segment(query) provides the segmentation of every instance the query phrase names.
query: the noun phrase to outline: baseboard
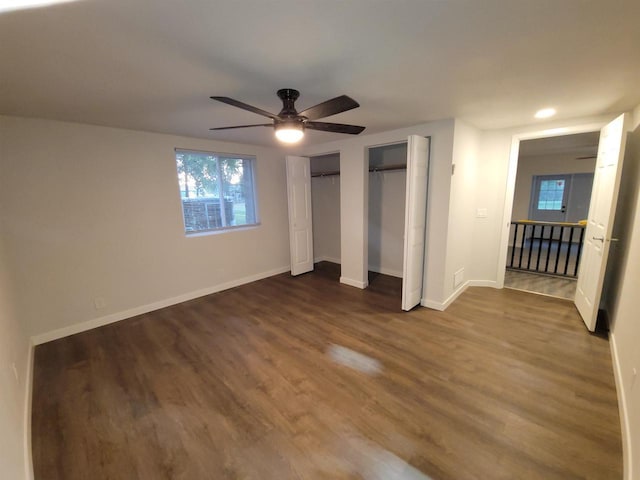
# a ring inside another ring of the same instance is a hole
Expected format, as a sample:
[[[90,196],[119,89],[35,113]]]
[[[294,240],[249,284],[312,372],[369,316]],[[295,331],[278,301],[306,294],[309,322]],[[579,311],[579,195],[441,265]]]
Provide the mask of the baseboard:
[[[617,394],[620,416],[622,438],[623,456],[623,480],[631,480],[632,468],[630,428],[628,417],[628,410],[623,389],[622,376],[621,368],[617,351],[617,346],[614,333],[610,331],[609,339]]]
[[[398,278],[403,278],[403,274],[402,271],[373,266],[369,266],[368,269],[373,272],[395,277]],[[314,258],[314,263],[325,261],[340,265],[342,261],[338,258],[326,256],[320,256]]]
[[[443,311],[445,310],[444,303],[422,298],[420,304],[424,307],[429,308],[434,310]]]
[[[29,480],[33,480],[34,476],[32,452],[31,419],[32,417],[32,404],[33,382],[34,355],[35,347],[34,343],[30,339],[25,378],[25,401],[24,434],[25,479]]]
[[[468,281],[464,283],[447,298],[444,302],[440,302],[427,299],[421,299],[421,305],[425,307],[440,311],[445,311],[470,285],[472,281]]]
[[[41,334],[33,336],[31,339],[34,345],[37,345],[82,332],[120,321],[129,318],[163,308],[204,296],[239,286],[276,275],[290,271],[290,265],[257,274],[237,279],[221,284],[180,295],[112,314],[82,322]]]
[[[467,286],[470,287],[483,287],[498,288],[498,284],[496,281],[484,280],[469,280]]]
[[[346,277],[341,276],[340,279],[340,283],[351,286],[361,289],[365,289],[368,285],[368,282],[366,282],[350,279]]]
[[[315,257],[314,259],[314,263],[318,263],[324,261],[337,264],[340,265],[342,261],[338,258],[331,257],[327,256],[321,256],[319,257]]]
[[[390,269],[385,268],[381,267],[377,267],[369,266],[369,271],[370,271],[386,275],[391,276],[398,278],[403,278],[403,272],[401,271]]]

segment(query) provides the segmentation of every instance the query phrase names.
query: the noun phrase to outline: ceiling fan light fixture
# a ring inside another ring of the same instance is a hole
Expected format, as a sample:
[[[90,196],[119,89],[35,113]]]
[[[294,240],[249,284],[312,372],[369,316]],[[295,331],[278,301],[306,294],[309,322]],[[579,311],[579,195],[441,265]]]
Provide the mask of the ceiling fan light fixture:
[[[278,140],[282,142],[291,144],[299,142],[303,138],[304,134],[303,128],[302,124],[298,123],[283,123],[275,126],[275,135]]]

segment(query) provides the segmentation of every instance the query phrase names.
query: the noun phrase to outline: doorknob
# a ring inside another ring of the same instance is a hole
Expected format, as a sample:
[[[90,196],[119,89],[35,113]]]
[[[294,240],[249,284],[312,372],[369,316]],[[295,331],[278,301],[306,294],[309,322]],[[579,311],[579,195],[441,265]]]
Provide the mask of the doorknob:
[[[604,237],[592,237],[593,240],[597,240],[602,242],[603,244],[604,242]]]

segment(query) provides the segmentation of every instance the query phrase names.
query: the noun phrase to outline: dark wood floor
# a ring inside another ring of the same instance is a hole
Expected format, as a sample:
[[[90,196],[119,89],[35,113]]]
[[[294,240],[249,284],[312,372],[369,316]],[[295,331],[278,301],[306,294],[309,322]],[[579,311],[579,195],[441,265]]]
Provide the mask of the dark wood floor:
[[[166,479],[339,479],[394,480],[455,479],[621,479],[621,442],[615,389],[607,339],[587,333],[571,302],[505,289],[471,288],[443,313],[421,308],[401,314],[397,281],[384,276],[372,278],[372,288],[364,291],[338,284],[338,270],[325,264],[313,273],[294,278],[284,274],[36,347],[33,410],[33,455],[37,480]]]

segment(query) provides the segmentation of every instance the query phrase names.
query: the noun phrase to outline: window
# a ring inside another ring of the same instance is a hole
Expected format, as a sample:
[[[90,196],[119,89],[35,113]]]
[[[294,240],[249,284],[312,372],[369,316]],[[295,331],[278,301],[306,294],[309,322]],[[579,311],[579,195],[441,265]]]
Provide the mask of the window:
[[[560,211],[563,207],[563,203],[565,184],[565,179],[553,179],[551,180],[542,180],[540,183],[540,187],[538,199],[538,210],[551,210]]]
[[[241,226],[254,225],[258,223],[256,212],[254,176],[255,157],[242,155],[224,154],[183,150],[176,149],[175,154],[185,230],[187,234],[201,232],[223,230]]]

